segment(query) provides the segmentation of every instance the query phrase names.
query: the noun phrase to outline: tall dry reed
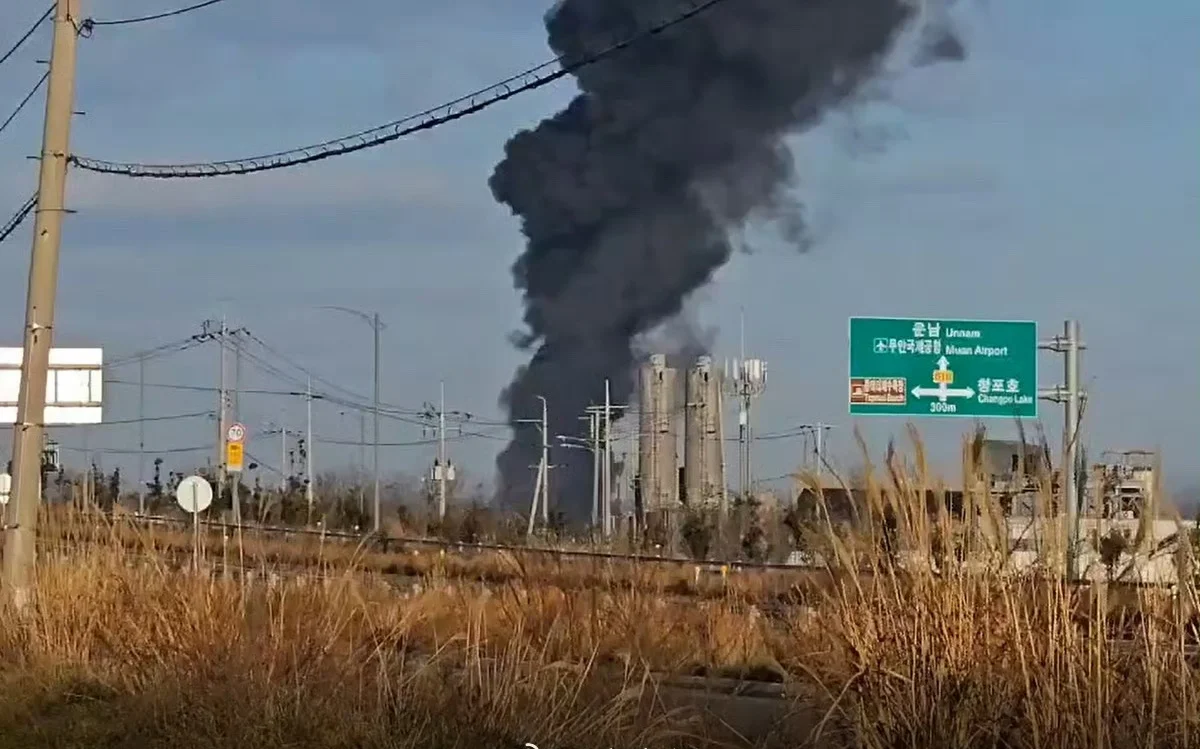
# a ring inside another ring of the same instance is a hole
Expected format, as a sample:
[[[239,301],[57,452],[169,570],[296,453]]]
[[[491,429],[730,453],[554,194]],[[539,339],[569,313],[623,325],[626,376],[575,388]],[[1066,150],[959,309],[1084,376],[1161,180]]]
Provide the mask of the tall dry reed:
[[[827,568],[786,577],[751,574],[686,579],[631,564],[535,563],[518,555],[494,555],[469,561],[436,554],[405,578],[383,577],[339,551],[310,575],[277,574],[268,555],[251,555],[229,575],[189,573],[179,544],[147,535],[131,545],[127,529],[59,535],[41,557],[36,606],[25,614],[0,614],[0,746],[139,746],[381,747],[430,746],[699,746],[716,719],[669,709],[654,686],[671,673],[744,676],[781,681],[814,718],[773,739],[779,747],[1047,749],[1198,746],[1200,734],[1194,583],[1188,578],[1173,591],[1064,583],[1053,571],[1053,538],[1045,544],[1046,567],[1014,575],[1000,512],[983,492],[966,492],[961,509],[946,506],[916,440],[907,459],[891,451],[882,466],[871,468],[848,516],[825,510],[812,543]],[[967,445],[963,485],[983,486],[975,451]],[[1040,481],[1038,504],[1052,507],[1051,482]],[[766,727],[740,745],[770,740]],[[209,562],[235,556],[210,547]]]

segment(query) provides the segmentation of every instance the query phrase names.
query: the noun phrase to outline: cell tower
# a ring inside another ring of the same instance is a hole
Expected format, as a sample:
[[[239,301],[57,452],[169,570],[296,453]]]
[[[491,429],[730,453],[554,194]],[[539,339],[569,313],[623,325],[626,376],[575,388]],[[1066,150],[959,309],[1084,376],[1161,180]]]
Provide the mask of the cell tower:
[[[722,443],[722,408],[721,373],[713,370],[711,357],[702,355],[688,372],[686,382],[686,418],[684,428],[684,495],[689,506],[712,508],[719,505],[724,507],[725,483]]]
[[[655,512],[675,509],[679,503],[679,488],[675,399],[677,380],[677,370],[667,367],[665,355],[652,355],[648,363],[639,370],[639,469],[644,511]]]
[[[727,394],[737,398],[739,403],[739,474],[740,493],[743,498],[748,497],[753,488],[751,449],[753,436],[751,419],[753,400],[762,395],[766,388],[767,374],[767,366],[765,360],[740,358],[726,361],[724,383],[724,389]]]

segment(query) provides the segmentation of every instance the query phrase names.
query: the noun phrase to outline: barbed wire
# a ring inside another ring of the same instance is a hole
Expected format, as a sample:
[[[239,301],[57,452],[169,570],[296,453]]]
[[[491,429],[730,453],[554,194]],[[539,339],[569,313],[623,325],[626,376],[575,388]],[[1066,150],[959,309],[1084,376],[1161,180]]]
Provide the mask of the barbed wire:
[[[0,133],[2,133],[20,113],[37,92],[47,80],[49,76],[49,71],[47,70],[33,87],[20,102],[4,122],[0,124]]]
[[[122,163],[72,155],[68,160],[83,170],[141,178],[178,179],[241,175],[293,167],[380,146],[417,132],[431,129],[477,113],[499,103],[544,86],[615,55],[643,40],[655,36],[728,0],[704,0],[689,4],[687,8],[676,15],[633,34],[599,51],[573,61],[561,56],[532,67],[496,83],[440,105],[389,123],[320,143],[257,156],[219,161],[175,164]]]
[[[0,56],[0,65],[4,64],[33,34],[41,24],[49,18],[55,10],[56,4],[52,4],[43,14],[13,45],[10,49],[5,52],[3,56]]]
[[[34,209],[36,207],[38,195],[34,193],[9,221],[4,224],[0,229],[0,244],[10,235],[14,232]]]

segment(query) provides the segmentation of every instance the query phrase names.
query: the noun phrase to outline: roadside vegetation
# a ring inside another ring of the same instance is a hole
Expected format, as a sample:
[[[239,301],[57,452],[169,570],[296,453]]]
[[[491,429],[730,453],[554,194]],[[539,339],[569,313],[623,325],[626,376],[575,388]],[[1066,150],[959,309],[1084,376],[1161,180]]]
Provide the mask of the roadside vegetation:
[[[186,530],[143,529],[86,515],[47,514],[35,605],[0,615],[0,747],[517,747],[530,740],[542,747],[670,747],[767,743],[766,735],[740,740],[699,711],[667,701],[656,685],[674,674],[737,677],[782,683],[802,720],[772,739],[780,747],[1048,749],[1200,746],[1200,621],[1189,545],[1178,556],[1182,583],[1172,589],[1061,582],[1053,543],[1045,544],[1044,564],[1018,576],[1006,567],[1007,535],[982,531],[999,516],[985,496],[966,495],[961,506],[948,506],[925,467],[919,440],[904,456],[892,451],[862,476],[862,501],[846,509],[815,505],[789,509],[797,540],[823,567],[801,572],[707,570],[703,565],[650,566],[600,560],[576,564],[531,554],[384,551],[322,541],[207,537],[202,571],[191,571],[191,538]],[[964,482],[979,476],[971,443],[964,446]],[[1038,477],[1040,501],[1052,507],[1051,477]],[[319,562],[297,570],[286,556],[291,552]],[[380,565],[418,559],[400,573]]]

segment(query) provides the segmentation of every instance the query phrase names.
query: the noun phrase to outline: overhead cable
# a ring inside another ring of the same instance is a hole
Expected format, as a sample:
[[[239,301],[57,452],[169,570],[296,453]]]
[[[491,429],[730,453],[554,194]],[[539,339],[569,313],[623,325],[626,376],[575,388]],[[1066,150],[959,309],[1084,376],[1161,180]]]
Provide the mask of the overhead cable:
[[[139,382],[135,380],[112,379],[106,378],[103,382],[104,386],[113,385],[139,386],[148,388],[210,393],[216,393],[220,391],[220,387],[212,386],[190,385],[183,384]],[[279,390],[239,388],[238,392],[242,394],[302,397],[306,395],[305,391],[289,390]],[[313,399],[319,399],[320,395],[314,394]]]
[[[694,1],[687,9],[671,18],[644,29],[597,52],[575,60],[558,57],[528,69],[492,85],[416,114],[353,134],[311,145],[253,157],[200,163],[165,164],[120,163],[72,155],[69,161],[80,168],[95,172],[142,178],[194,178],[249,174],[292,167],[383,145],[416,132],[427,130],[472,115],[503,101],[542,87],[610,57],[647,38],[657,35],[727,0]]]
[[[91,428],[118,425],[126,425],[147,422],[172,421],[191,419],[202,417],[210,417],[215,414],[211,411],[206,411],[127,419],[106,421],[93,424],[68,424],[64,425],[48,424],[42,426],[51,426],[57,429],[70,428]]]
[[[50,6],[36,22],[15,42],[13,46],[0,57],[0,65],[7,61],[32,35],[42,23],[52,15],[55,9],[55,4],[51,4]]]
[[[119,19],[98,20],[91,18],[86,18],[82,25],[82,29],[89,30],[94,27],[125,25],[135,24],[159,20],[184,14],[214,5],[225,0],[207,0],[202,2],[172,10],[144,16]]]
[[[35,209],[37,202],[37,193],[34,193],[26,202],[3,226],[0,226],[0,242],[3,242],[25,219]]]
[[[246,455],[253,463],[257,464],[261,467],[266,469],[270,472],[280,475],[282,477],[284,476],[283,472],[269,463],[257,458],[254,454],[247,450]]]
[[[182,447],[152,450],[154,449],[138,450],[132,449],[90,448],[84,448],[60,444],[61,449],[75,452],[109,454],[134,455],[134,454],[157,455],[177,454],[210,451],[214,449],[215,445],[208,445],[189,447]]]
[[[189,337],[166,343],[113,360],[104,364],[103,368],[110,369],[133,363],[138,363],[182,352],[201,344],[208,342],[208,338],[203,334],[198,334]]]
[[[0,123],[0,132],[1,134],[23,109],[46,81],[49,75],[48,69],[33,87],[26,95],[3,123]]]

